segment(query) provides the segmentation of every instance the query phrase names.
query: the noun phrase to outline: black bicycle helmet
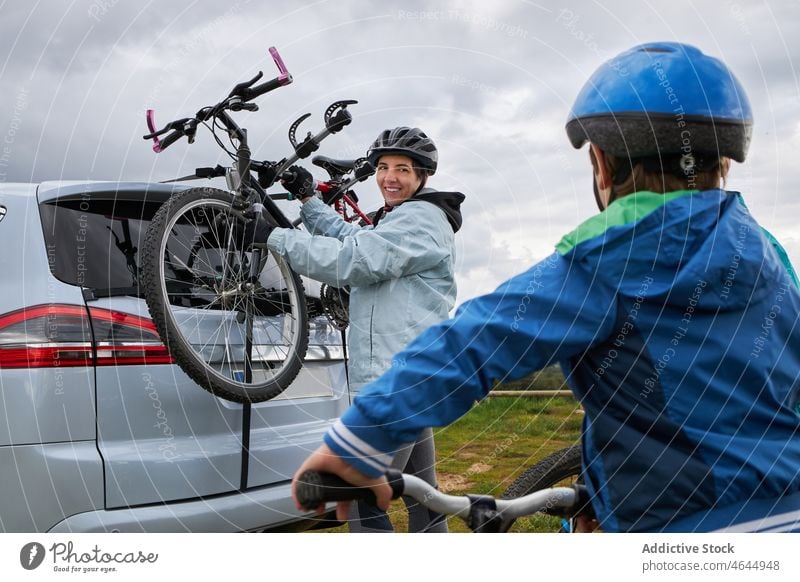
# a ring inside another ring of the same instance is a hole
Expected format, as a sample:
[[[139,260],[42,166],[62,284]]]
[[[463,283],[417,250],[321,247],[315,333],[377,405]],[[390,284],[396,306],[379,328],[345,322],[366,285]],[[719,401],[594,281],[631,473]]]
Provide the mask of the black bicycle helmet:
[[[579,94],[568,117],[566,131],[573,146],[580,149],[588,140],[615,157],[632,159],[665,156],[670,157],[691,156],[715,161],[722,157],[728,157],[740,162],[744,161],[751,141],[753,119],[751,107],[744,90],[731,71],[720,61],[704,54],[695,47],[678,43],[663,42],[639,45],[606,62],[592,75]]]
[[[435,173],[438,163],[438,151],[433,141],[419,128],[398,127],[393,129],[388,129],[382,132],[369,149],[367,153],[367,159],[373,166],[377,166],[377,162],[381,156],[394,154],[408,156],[413,160],[431,176]]]

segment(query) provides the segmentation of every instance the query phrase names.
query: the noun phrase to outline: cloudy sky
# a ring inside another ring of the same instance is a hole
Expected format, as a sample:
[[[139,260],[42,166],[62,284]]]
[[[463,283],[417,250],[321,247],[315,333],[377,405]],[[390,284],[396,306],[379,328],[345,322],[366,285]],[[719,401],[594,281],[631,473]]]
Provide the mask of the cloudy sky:
[[[572,150],[562,129],[568,109],[587,76],[603,61],[636,44],[657,40],[684,41],[726,61],[747,89],[757,117],[749,161],[734,167],[727,187],[743,192],[755,217],[785,243],[796,263],[800,263],[800,80],[800,5],[795,1],[586,1],[534,2],[516,0],[446,2],[416,1],[307,0],[158,2],[124,0],[58,1],[8,0],[0,3],[0,181],[34,182],[63,179],[162,180],[192,172],[195,167],[225,162],[208,134],[199,134],[194,146],[181,141],[157,157],[140,137],[145,133],[144,110],[154,108],[159,122],[186,116],[226,95],[232,85],[263,69],[267,77],[275,74],[267,48],[277,46],[296,82],[259,100],[261,112],[240,114],[257,158],[280,159],[289,153],[286,131],[291,122],[306,111],[314,114],[302,127],[318,131],[325,107],[336,99],[357,99],[352,126],[323,143],[319,154],[357,158],[384,127],[418,125],[435,139],[440,149],[440,169],[430,185],[466,193],[465,226],[458,237],[460,301],[485,291],[549,253],[562,235],[595,212],[586,151]],[[380,197],[371,181],[358,190],[366,208],[376,207]]]

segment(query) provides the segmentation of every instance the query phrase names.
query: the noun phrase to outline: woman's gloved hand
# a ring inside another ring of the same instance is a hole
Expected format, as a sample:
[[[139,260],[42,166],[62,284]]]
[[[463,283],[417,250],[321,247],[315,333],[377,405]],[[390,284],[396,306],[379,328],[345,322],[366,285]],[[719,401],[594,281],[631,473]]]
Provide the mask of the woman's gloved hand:
[[[295,198],[302,201],[307,198],[313,196],[315,191],[315,182],[310,172],[298,165],[294,165],[289,168],[287,172],[294,175],[293,179],[289,180],[283,179],[281,182],[284,188]]]

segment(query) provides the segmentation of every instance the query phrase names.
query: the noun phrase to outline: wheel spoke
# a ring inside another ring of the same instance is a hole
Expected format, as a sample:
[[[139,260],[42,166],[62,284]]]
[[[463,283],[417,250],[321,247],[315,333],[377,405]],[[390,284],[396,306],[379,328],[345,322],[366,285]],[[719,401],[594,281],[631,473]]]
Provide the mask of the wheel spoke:
[[[145,297],[151,312],[163,314],[153,319],[171,351],[182,356],[176,359],[190,377],[215,394],[236,401],[269,399],[281,392],[298,373],[308,340],[304,298],[300,281],[276,255],[266,250],[258,264],[253,263],[259,254],[243,250],[242,240],[237,240],[244,229],[235,226],[244,222],[241,214],[231,208],[232,195],[220,191],[206,188],[185,191],[159,210],[147,234],[143,262],[149,273],[159,273],[158,277],[147,277]],[[249,285],[251,265],[255,266],[259,276],[255,286]]]

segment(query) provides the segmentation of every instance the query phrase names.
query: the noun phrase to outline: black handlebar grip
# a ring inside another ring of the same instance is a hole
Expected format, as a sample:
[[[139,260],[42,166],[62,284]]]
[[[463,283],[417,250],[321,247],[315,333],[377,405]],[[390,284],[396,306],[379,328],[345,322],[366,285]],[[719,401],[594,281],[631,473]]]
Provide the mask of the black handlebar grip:
[[[262,84],[246,89],[241,92],[244,101],[249,101],[280,87],[287,83],[279,77],[274,79],[267,81]]]
[[[184,135],[184,133],[176,130],[169,134],[164,138],[160,141],[161,151],[167,148],[174,143]]]
[[[373,505],[377,502],[373,491],[367,488],[353,486],[336,475],[314,471],[306,471],[299,478],[296,485],[296,497],[301,506],[307,509],[314,509],[327,502],[362,500]]]

